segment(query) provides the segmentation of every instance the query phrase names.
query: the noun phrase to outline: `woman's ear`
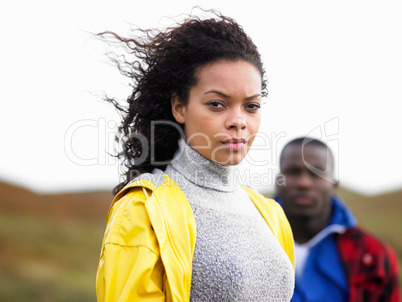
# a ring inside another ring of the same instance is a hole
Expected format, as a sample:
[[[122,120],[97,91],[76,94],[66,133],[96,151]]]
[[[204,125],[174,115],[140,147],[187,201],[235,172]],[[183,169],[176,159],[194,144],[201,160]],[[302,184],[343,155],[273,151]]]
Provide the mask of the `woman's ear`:
[[[185,123],[185,117],[186,109],[184,104],[180,102],[179,97],[176,95],[172,95],[171,97],[171,101],[172,113],[175,119],[178,123],[183,124]]]

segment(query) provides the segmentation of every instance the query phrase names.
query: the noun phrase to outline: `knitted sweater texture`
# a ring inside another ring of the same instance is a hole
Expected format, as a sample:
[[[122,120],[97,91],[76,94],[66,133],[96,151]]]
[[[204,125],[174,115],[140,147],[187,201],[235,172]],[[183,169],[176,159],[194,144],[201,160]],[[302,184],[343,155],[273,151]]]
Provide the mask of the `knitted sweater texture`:
[[[196,242],[194,254],[190,302],[207,301],[232,302],[237,301],[289,301],[293,293],[294,281],[294,273],[289,259],[259,212],[238,182],[241,178],[235,167],[226,167],[207,159],[194,150],[181,140],[174,160],[168,166],[165,173],[178,184],[186,196],[193,211],[196,223]]]

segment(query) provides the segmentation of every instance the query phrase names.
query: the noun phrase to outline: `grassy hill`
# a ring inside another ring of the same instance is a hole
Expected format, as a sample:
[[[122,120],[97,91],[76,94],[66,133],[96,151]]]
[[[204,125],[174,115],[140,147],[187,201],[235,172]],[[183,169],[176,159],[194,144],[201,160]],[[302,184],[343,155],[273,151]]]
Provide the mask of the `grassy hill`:
[[[385,242],[392,246],[397,254],[401,266],[402,262],[402,238],[400,234],[402,227],[402,190],[388,192],[380,195],[370,196],[353,199],[353,198],[348,199],[342,195],[344,195],[342,191],[340,191],[340,196],[344,198],[344,199],[352,210],[360,225],[371,232],[384,242]],[[402,274],[400,274],[400,282],[402,282]]]
[[[112,193],[104,192],[91,192],[48,195],[39,195],[25,189],[0,182],[0,301],[41,301],[45,302],[70,301],[96,301],[95,292],[95,276],[104,228],[104,219],[112,197]]]
[[[58,302],[65,301],[96,301],[95,292],[95,276],[104,229],[104,219],[112,199],[111,192],[85,192],[41,195],[11,184],[0,182],[0,301]],[[402,228],[402,190],[376,196],[363,196],[345,188],[340,188],[339,194],[345,199],[354,212],[361,225],[395,248],[401,264],[402,256],[402,239],[399,232]]]

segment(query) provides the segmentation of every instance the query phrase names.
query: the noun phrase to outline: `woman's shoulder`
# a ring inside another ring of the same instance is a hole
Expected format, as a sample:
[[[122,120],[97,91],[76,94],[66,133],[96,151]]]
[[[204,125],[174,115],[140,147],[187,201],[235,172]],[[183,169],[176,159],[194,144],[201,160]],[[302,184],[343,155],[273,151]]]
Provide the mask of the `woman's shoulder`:
[[[260,203],[264,206],[268,207],[272,209],[279,210],[281,213],[282,208],[281,207],[274,199],[268,198],[263,195],[254,189],[246,186],[242,186],[243,189],[247,192],[249,196],[253,201],[255,203]]]
[[[176,183],[167,175],[162,172],[157,172],[156,175],[143,175],[132,182],[116,195],[109,210],[106,220],[107,225],[104,244],[114,244],[125,247],[141,246],[157,252],[158,248],[158,244],[155,235],[155,230],[163,231],[166,226],[173,233],[182,233],[183,225],[193,230],[195,224],[194,219],[191,213],[191,208],[184,194]]]
[[[135,244],[132,240],[135,240],[136,230],[144,230],[148,228],[149,222],[147,219],[145,204],[146,198],[145,192],[139,187],[127,190],[125,194],[118,197],[116,196],[111,205],[107,215],[106,222],[105,244],[110,243],[117,244],[121,246],[131,246]]]
[[[280,204],[273,199],[266,198],[266,197],[252,189],[247,187],[243,187],[249,195],[256,207],[260,212],[271,229],[277,239],[287,254],[294,268],[294,247],[292,230],[284,212]]]
[[[282,228],[284,223],[287,224],[288,222],[281,206],[273,199],[268,198],[254,190],[248,187],[243,186],[243,188],[248,194],[250,198],[265,219],[273,230]]]
[[[163,172],[159,170],[161,172],[151,173],[144,173],[132,181],[121,190],[114,198],[110,206],[106,219],[107,233],[105,237],[107,242],[126,246],[136,244],[132,241],[141,237],[137,230],[142,230],[144,236],[149,236],[152,231],[151,224],[148,217],[147,210],[145,205],[146,201],[155,189],[163,183],[164,176]]]

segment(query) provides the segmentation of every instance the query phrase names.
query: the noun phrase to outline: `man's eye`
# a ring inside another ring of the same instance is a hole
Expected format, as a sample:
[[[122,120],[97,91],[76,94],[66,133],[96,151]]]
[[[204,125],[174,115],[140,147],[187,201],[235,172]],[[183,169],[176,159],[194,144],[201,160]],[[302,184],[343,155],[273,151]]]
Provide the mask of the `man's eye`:
[[[284,172],[284,175],[291,176],[296,176],[300,174],[302,172],[298,169],[294,169],[296,168],[293,169],[289,169]]]

